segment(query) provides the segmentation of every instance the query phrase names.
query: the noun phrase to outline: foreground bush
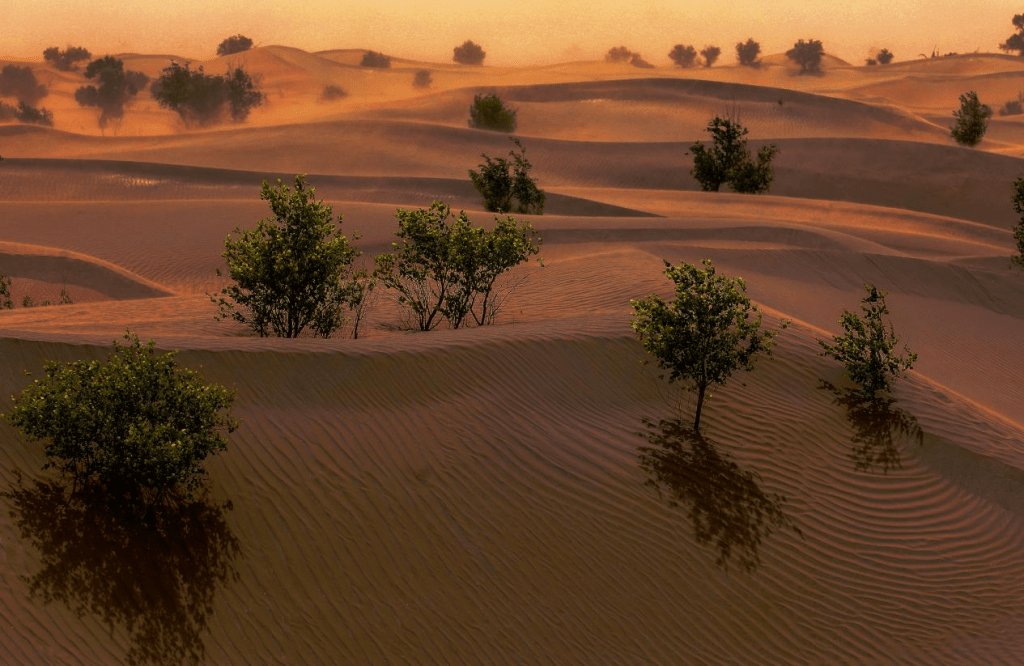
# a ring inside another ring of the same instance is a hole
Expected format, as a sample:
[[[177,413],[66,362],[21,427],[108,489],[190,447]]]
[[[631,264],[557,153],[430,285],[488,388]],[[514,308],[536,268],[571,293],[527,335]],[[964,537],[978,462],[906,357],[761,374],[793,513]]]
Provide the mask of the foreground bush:
[[[476,94],[469,110],[470,114],[469,127],[481,129],[508,132],[514,132],[517,126],[517,111],[506,106],[500,98],[494,94],[483,95]]]
[[[152,340],[144,346],[135,335],[127,334],[125,347],[116,343],[107,361],[79,361],[67,364],[45,361],[44,376],[13,397],[14,409],[2,417],[32,441],[45,440],[44,449],[48,461],[45,468],[54,467],[71,476],[78,485],[102,488],[112,497],[130,496],[143,502],[152,497],[158,501],[170,491],[195,489],[204,473],[202,462],[210,455],[226,449],[225,433],[231,433],[237,425],[228,412],[235,394],[220,385],[204,383],[198,372],[177,367],[175,352],[157,355]]]
[[[953,113],[956,122],[950,129],[951,134],[958,144],[972,147],[978,144],[982,139],[987,130],[989,118],[993,115],[990,107],[980,102],[976,92],[970,91],[959,96],[960,108]]]
[[[454,48],[453,53],[453,61],[460,64],[477,65],[481,65],[485,58],[486,54],[481,46],[470,40],[466,40],[463,44]]]
[[[691,173],[701,185],[704,191],[719,191],[722,184],[729,183],[735,192],[757,194],[767,192],[774,177],[771,161],[777,153],[777,148],[772,144],[759,149],[756,162],[751,157],[745,137],[749,130],[732,119],[715,116],[704,130],[712,134],[712,144],[710,148],[697,141],[689,150],[694,155],[694,166]]]
[[[206,75],[202,66],[194,71],[190,69],[190,64],[186,62],[184,66],[173,61],[151,85],[151,94],[160,106],[178,113],[187,126],[212,124],[221,122],[228,113],[234,122],[242,122],[246,120],[252,109],[263,104],[265,96],[259,89],[259,76],[253,76],[240,66],[230,69],[223,75]]]
[[[1013,185],[1014,190],[1012,200],[1014,211],[1020,216],[1018,224],[1014,227],[1013,231],[1017,254],[1011,257],[1012,263],[1024,269],[1024,178],[1018,178]]]
[[[101,112],[98,122],[100,128],[105,129],[112,121],[117,122],[123,118],[125,107],[150,80],[144,73],[125,70],[122,61],[112,56],[106,56],[89,63],[84,73],[86,79],[95,80],[98,85],[81,86],[75,93],[75,98],[80,106],[100,108]]]
[[[275,336],[293,338],[310,329],[315,337],[329,337],[345,323],[344,312],[352,303],[356,290],[350,277],[352,263],[359,253],[334,224],[332,207],[315,199],[315,189],[307,186],[302,175],[295,176],[294,191],[277,179],[276,188],[263,181],[261,199],[269,202],[273,217],[259,221],[255,230],[234,229],[239,239],[226,238],[224,255],[232,284],[222,289],[220,298],[210,297],[219,307],[218,319],[230,318],[248,327],[261,337]]]
[[[511,139],[520,151],[509,150],[509,158],[491,158],[486,155],[482,155],[485,161],[478,165],[480,171],[469,170],[469,175],[474,186],[483,198],[485,211],[502,213],[513,212],[525,214],[542,214],[546,197],[529,175],[532,164],[525,158],[525,150],[517,139]]]
[[[376,256],[376,275],[382,284],[398,292],[398,301],[411,316],[413,326],[423,331],[433,330],[445,319],[454,328],[459,328],[471,320],[478,325],[491,324],[507,298],[519,283],[505,279],[507,272],[539,252],[540,241],[529,222],[518,224],[513,217],[497,218],[493,230],[473,226],[464,212],[454,219],[449,206],[436,200],[428,210],[397,210],[399,242],[392,243],[393,252]]]

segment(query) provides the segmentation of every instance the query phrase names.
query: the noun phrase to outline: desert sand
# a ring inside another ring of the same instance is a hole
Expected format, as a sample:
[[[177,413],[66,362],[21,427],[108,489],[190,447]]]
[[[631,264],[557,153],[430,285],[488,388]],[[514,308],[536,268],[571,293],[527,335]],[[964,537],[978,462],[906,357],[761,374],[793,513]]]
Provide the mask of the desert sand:
[[[21,390],[46,359],[103,358],[127,328],[238,393],[234,413],[242,422],[227,451],[211,459],[208,503],[158,538],[109,546],[115,527],[63,511],[48,498],[41,446],[0,427],[0,663],[12,664],[177,663],[181,655],[213,664],[291,663],[1021,663],[1024,649],[1024,272],[1011,269],[1011,182],[1024,174],[1022,117],[994,118],[985,140],[974,150],[956,146],[947,132],[959,93],[974,89],[995,108],[1024,88],[1024,59],[980,54],[861,67],[828,59],[823,76],[797,76],[782,56],[767,56],[760,68],[646,69],[590,61],[511,69],[395,60],[390,70],[360,68],[361,50],[310,52],[268,45],[231,58],[260,75],[270,101],[244,124],[190,130],[143,93],[115,131],[101,136],[94,111],[75,105],[76,76],[29,63],[52,92],[41,103],[54,112],[55,128],[0,125],[0,271],[14,277],[14,297],[54,300],[64,285],[75,303],[0,312],[0,396]],[[495,326],[419,333],[396,330],[396,306],[382,301],[356,339],[261,339],[213,316],[225,236],[266,216],[260,181],[304,173],[369,259],[392,242],[395,208],[423,207],[440,198],[481,224],[488,220],[466,170],[510,148],[506,135],[467,128],[468,106],[478,92],[495,92],[518,109],[520,137],[549,201],[544,215],[529,217],[544,239],[541,256]],[[700,501],[673,507],[668,486],[656,491],[642,462],[648,421],[692,417],[693,399],[662,382],[630,330],[630,299],[672,292],[662,263],[708,259],[729,275],[743,276],[769,327],[790,319],[774,357],[715,391],[702,420],[717,453],[680,475],[676,491]],[[818,355],[817,339],[836,333],[843,308],[856,309],[866,281],[886,289],[894,326],[920,360],[897,388],[889,420],[867,425],[843,404],[841,366]],[[687,150],[713,114],[735,113],[750,130],[751,146],[778,145],[776,178],[769,196],[699,192]],[[751,479],[788,521],[758,542],[749,538],[762,504],[729,489],[736,479]],[[126,67],[157,76],[171,56],[125,54]],[[887,444],[892,465],[865,464],[869,444]],[[335,103],[317,101],[328,83],[350,93]],[[420,68],[433,72],[429,91],[410,86]],[[711,527],[711,539],[696,539],[695,522]],[[742,553],[756,554],[759,567],[740,567]],[[226,59],[193,63],[218,73]]]

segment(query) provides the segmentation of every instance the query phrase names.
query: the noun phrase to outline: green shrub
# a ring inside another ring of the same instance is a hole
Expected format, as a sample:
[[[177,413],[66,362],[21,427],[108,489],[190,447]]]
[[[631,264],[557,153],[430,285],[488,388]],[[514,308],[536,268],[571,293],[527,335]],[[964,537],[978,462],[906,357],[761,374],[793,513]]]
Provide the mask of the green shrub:
[[[733,119],[715,116],[704,130],[712,134],[712,145],[708,148],[698,141],[688,150],[694,155],[694,166],[691,173],[701,185],[704,191],[719,191],[722,184],[729,183],[735,192],[756,194],[768,191],[774,176],[771,162],[778,151],[774,145],[765,146],[759,149],[756,162],[751,157],[745,136],[749,131]]]
[[[508,132],[514,132],[517,126],[517,111],[507,107],[497,95],[493,94],[484,95],[476,94],[470,108],[470,118],[468,123],[471,128]]]
[[[509,158],[491,158],[486,155],[482,155],[485,161],[478,165],[480,171],[469,170],[469,175],[475,188],[483,197],[485,211],[504,213],[513,212],[525,214],[542,214],[546,198],[544,192],[538,189],[535,181],[528,174],[533,165],[525,158],[525,150],[517,139],[511,139],[520,150],[517,154],[513,149],[509,153]]]
[[[971,91],[960,95],[960,109],[953,113],[956,122],[950,129],[951,134],[958,144],[972,147],[978,144],[982,139],[987,130],[989,118],[993,115],[990,107],[980,102],[976,92]]]

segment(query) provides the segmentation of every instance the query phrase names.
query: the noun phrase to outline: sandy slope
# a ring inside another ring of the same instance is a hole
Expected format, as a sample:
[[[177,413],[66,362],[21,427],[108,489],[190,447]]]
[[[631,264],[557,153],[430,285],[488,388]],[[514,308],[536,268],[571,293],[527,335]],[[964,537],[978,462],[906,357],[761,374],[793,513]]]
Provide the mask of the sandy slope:
[[[182,655],[215,663],[1011,663],[1024,659],[1024,354],[1024,273],[1009,270],[1012,180],[1024,173],[1024,136],[1009,118],[976,151],[953,147],[939,118],[970,87],[1011,98],[1021,61],[983,55],[861,68],[830,60],[823,77],[797,77],[783,59],[769,56],[758,70],[729,67],[685,71],[576,62],[521,70],[395,61],[387,72],[358,67],[361,51],[306,52],[276,45],[244,55],[246,66],[262,73],[273,104],[245,126],[183,132],[172,115],[140,100],[116,137],[99,137],[73,103],[74,75],[53,76],[56,130],[0,126],[0,270],[13,276],[15,297],[51,298],[65,285],[76,303],[0,313],[0,395],[18,391],[46,359],[101,358],[126,327],[180,353],[180,361],[238,390],[236,414],[244,424],[213,462],[207,504],[169,518],[164,534],[132,534],[98,517],[62,509],[44,485],[41,448],[0,427],[0,604],[0,663],[177,663]],[[506,137],[465,127],[465,109],[475,93],[492,89],[519,107],[520,132],[549,200],[547,214],[530,218],[544,238],[543,263],[519,271],[526,279],[495,327],[418,334],[393,330],[402,320],[393,302],[383,301],[356,339],[260,339],[212,318],[225,235],[267,214],[258,196],[260,180],[306,173],[369,258],[391,242],[395,207],[423,206],[438,197],[486,222],[465,170],[509,147]],[[746,280],[770,327],[790,318],[774,358],[716,392],[703,417],[712,446],[681,442],[681,455],[664,457],[659,495],[643,419],[690,418],[692,402],[660,381],[629,331],[629,299],[668,290],[661,263],[705,259]],[[921,358],[886,412],[863,413],[844,400],[840,367],[817,355],[816,339],[835,332],[842,309],[855,307],[867,280],[887,289],[895,327]],[[741,112],[754,143],[780,146],[771,196],[697,192],[685,150],[712,114],[729,105]],[[330,107],[314,100],[328,82],[345,86],[351,96]],[[154,75],[169,57],[132,55],[125,63]],[[434,89],[415,92],[408,83],[419,68],[433,71]],[[772,510],[786,517],[770,535],[760,531]],[[224,59],[199,64],[217,72]]]

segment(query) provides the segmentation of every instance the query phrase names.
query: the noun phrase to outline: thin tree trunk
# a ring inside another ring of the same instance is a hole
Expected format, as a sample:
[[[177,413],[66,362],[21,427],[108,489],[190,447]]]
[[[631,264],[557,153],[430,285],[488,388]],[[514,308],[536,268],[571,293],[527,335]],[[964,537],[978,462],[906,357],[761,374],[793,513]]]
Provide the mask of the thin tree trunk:
[[[698,394],[694,426],[694,431],[695,433],[699,432],[699,429],[701,413],[705,397],[706,387],[704,384],[698,384]]]

